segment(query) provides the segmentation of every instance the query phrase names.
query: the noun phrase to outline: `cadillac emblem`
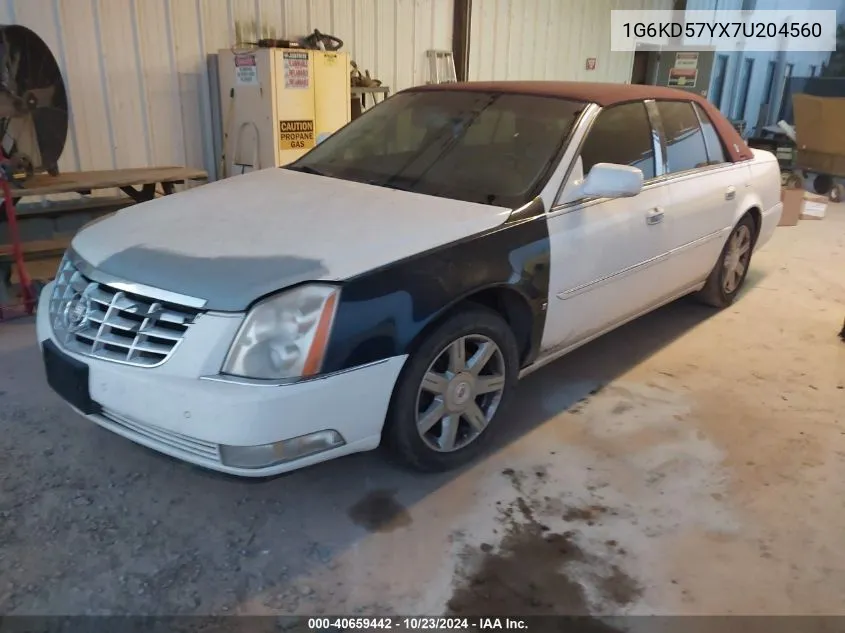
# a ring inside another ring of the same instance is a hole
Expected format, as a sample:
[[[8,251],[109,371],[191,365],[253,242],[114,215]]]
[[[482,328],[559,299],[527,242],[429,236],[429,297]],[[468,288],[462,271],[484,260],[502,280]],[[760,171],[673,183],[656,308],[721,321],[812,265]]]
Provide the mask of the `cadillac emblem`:
[[[83,294],[78,293],[71,297],[65,306],[63,312],[63,321],[68,332],[73,333],[79,332],[87,326],[90,319],[92,308],[91,300]]]

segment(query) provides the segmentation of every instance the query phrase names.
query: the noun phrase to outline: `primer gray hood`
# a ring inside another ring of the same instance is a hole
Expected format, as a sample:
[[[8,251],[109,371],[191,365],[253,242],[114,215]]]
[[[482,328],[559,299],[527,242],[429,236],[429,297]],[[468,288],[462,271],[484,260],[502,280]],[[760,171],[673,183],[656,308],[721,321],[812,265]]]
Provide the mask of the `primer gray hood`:
[[[239,312],[261,296],[304,281],[340,281],[403,258],[501,225],[511,213],[508,209],[416,194],[274,168],[230,178],[130,207],[79,231],[72,243],[73,250],[94,268],[117,278],[203,299],[208,309]]]

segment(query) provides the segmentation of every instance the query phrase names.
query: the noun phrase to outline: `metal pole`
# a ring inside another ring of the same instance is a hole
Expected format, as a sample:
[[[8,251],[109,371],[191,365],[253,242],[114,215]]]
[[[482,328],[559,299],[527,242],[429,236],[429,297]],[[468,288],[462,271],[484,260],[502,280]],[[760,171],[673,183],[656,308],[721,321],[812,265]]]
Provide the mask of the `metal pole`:
[[[469,68],[471,22],[472,6],[472,0],[454,0],[453,21],[452,49],[457,81],[464,82],[468,80]]]

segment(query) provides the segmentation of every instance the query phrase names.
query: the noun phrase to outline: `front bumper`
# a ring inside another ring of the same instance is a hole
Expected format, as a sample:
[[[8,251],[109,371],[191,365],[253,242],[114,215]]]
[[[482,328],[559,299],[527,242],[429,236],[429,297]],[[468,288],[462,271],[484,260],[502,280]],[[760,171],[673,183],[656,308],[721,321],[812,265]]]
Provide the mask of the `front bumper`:
[[[42,292],[37,317],[37,335],[40,347],[50,339],[66,354],[88,365],[90,398],[102,407],[102,412],[84,416],[99,425],[147,447],[197,465],[238,476],[263,477],[275,475],[351,453],[374,449],[378,446],[392,390],[406,357],[399,356],[344,372],[295,384],[271,385],[231,381],[215,375],[240,319],[225,315],[204,314],[195,324],[173,357],[159,367],[146,368],[129,366],[70,353],[56,342],[49,320],[49,299],[52,283]],[[227,447],[256,447],[300,438],[323,431],[336,431],[345,442],[335,448],[266,466],[247,468],[227,463]]]

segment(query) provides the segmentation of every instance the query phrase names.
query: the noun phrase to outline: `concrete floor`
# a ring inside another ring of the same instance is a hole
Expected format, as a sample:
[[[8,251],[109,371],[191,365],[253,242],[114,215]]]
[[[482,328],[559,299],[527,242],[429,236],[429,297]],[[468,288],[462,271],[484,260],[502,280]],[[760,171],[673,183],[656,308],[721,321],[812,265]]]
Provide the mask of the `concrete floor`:
[[[780,229],[768,247],[755,256],[746,291],[735,306],[718,314],[685,299],[598,340],[523,381],[495,454],[460,473],[423,477],[396,469],[376,453],[350,457],[267,482],[246,482],[213,475],[158,455],[99,429],[69,412],[45,386],[29,320],[0,325],[0,614],[144,613],[351,613],[845,614],[845,389],[845,344],[836,337],[845,316],[845,208],[840,205],[825,219]]]

